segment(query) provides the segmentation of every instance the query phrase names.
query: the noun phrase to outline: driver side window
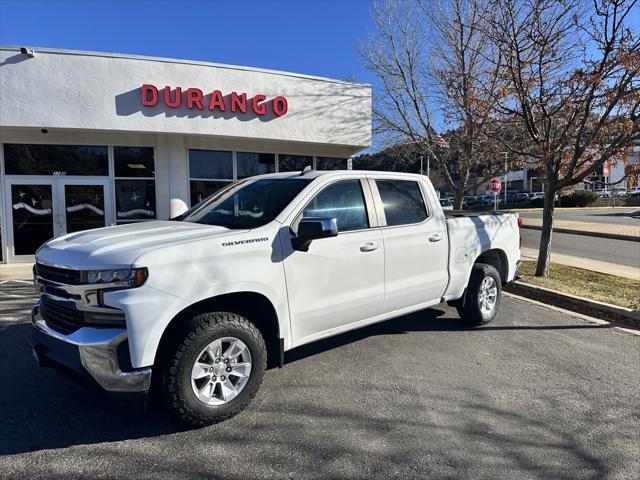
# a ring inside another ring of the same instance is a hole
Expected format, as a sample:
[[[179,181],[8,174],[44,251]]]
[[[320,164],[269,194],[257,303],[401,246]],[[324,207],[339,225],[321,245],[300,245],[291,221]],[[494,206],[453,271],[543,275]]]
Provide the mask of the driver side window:
[[[361,184],[359,180],[345,180],[336,182],[325,188],[314,197],[306,207],[303,212],[303,217],[334,217],[337,221],[338,230],[342,232],[366,229],[369,225],[367,211]]]

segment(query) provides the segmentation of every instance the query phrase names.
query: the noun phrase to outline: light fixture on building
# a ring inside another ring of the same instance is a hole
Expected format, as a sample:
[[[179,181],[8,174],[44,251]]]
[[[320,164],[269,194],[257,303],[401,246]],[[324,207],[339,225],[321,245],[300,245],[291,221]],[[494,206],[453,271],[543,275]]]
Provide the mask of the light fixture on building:
[[[35,56],[35,52],[33,48],[31,47],[21,47],[20,50],[21,53],[26,55],[32,58]]]

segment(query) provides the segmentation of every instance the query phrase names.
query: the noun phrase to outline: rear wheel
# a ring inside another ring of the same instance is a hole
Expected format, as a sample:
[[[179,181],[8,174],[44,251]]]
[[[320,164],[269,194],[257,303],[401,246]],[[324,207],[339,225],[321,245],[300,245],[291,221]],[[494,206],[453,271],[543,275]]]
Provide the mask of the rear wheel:
[[[493,320],[500,306],[501,294],[501,279],[496,269],[492,265],[479,263],[474,265],[463,301],[459,302],[456,306],[459,315],[464,322],[470,326],[479,326],[488,324]]]
[[[162,393],[170,410],[181,419],[192,426],[201,426],[223,421],[241,412],[254,397],[262,381],[266,368],[267,354],[264,340],[258,329],[244,317],[236,314],[224,312],[214,312],[195,316],[188,321],[187,332],[170,351],[170,355],[162,369]]]

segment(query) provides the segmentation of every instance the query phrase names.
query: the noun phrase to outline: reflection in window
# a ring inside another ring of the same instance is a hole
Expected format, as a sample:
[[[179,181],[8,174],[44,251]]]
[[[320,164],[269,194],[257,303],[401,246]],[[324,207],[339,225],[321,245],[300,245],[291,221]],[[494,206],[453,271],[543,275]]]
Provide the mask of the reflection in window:
[[[316,157],[316,170],[340,170],[347,169],[347,158],[327,157]]]
[[[42,244],[53,237],[53,201],[51,185],[22,185],[12,184],[11,188],[12,214],[14,251],[16,255],[33,255]]]
[[[116,216],[119,223],[123,221],[156,219],[155,180],[141,180],[137,179],[129,180],[115,180],[116,204]]]
[[[190,191],[191,205],[194,206],[202,201],[214,193],[228,186],[230,182],[209,181],[195,180],[190,180]]]
[[[11,175],[52,175],[105,176],[109,175],[108,158],[108,150],[106,146],[43,145],[13,144],[4,144],[5,173]]]
[[[237,178],[240,179],[253,176],[275,172],[275,154],[265,153],[237,152],[236,154],[237,166]]]
[[[224,179],[233,180],[233,167],[232,152],[228,151],[221,151],[203,150],[189,149],[189,167],[190,177],[194,179]]]
[[[155,176],[154,155],[154,149],[151,147],[114,147],[114,163],[115,177],[135,177],[152,178]]]
[[[387,225],[390,226],[412,224],[419,223],[425,220],[428,216],[421,191],[417,182],[413,181],[397,180],[376,180],[376,184],[382,201]]]
[[[362,190],[361,185],[359,180],[346,180],[334,183],[322,190],[306,207],[303,213],[303,217],[331,217],[336,218],[339,232],[365,229],[369,227],[365,203]]]
[[[295,155],[279,154],[279,171],[282,172],[301,171],[307,166],[313,167],[313,157],[309,156]]]
[[[118,224],[136,221],[156,219],[155,178],[154,149],[150,147],[122,147],[114,146],[115,189],[116,201],[116,219]]]
[[[104,200],[104,190],[102,185],[73,185],[69,184],[64,186],[65,200],[66,232],[69,233],[90,229],[104,227],[105,223]]]
[[[233,157],[232,152],[227,151],[199,150],[189,149],[189,156],[190,190],[191,206],[195,205],[217,191],[223,188],[232,182],[233,178]]]

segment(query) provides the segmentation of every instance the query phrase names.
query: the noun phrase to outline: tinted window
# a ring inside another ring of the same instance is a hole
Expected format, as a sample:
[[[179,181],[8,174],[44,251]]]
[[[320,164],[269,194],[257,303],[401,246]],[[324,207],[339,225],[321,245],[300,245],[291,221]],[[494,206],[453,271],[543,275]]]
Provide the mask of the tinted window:
[[[107,146],[44,145],[9,144],[4,144],[5,170],[6,174],[19,175],[51,175],[55,174],[64,175],[78,175],[107,176],[109,172]]]
[[[276,179],[266,178],[254,181],[248,180],[241,180],[218,194],[214,195],[201,204],[182,215],[179,219],[183,221],[213,225],[218,225],[237,229],[254,228],[265,224],[273,220],[311,180],[302,178],[286,179]]]
[[[233,179],[233,167],[232,152],[226,151],[196,150],[189,150],[189,165],[190,177],[193,179]]]
[[[411,224],[419,223],[425,220],[428,216],[420,188],[417,182],[413,181],[393,180],[375,180],[383,203],[386,220],[388,226]]]
[[[323,189],[306,207],[303,213],[303,217],[332,217],[336,218],[339,231],[347,231],[365,229],[369,226],[365,202],[360,182],[359,180],[348,180],[337,182]]]
[[[116,210],[117,221],[149,219],[156,219],[155,193],[155,182],[152,180],[115,180]]]
[[[114,155],[115,177],[155,177],[154,156],[154,149],[151,147],[114,147]]]
[[[313,167],[313,157],[309,156],[279,154],[279,171],[282,172],[297,171],[301,171],[307,166]]]
[[[191,205],[194,206],[216,192],[230,185],[231,182],[191,180],[190,183],[190,189]]]
[[[275,172],[275,154],[264,153],[236,152],[237,166],[237,178],[239,179],[257,175],[271,173]]]
[[[347,159],[343,158],[327,157],[316,157],[316,170],[336,170],[347,169]]]

